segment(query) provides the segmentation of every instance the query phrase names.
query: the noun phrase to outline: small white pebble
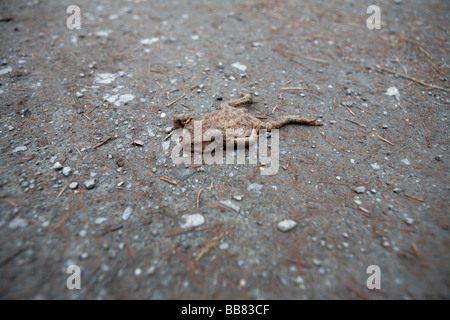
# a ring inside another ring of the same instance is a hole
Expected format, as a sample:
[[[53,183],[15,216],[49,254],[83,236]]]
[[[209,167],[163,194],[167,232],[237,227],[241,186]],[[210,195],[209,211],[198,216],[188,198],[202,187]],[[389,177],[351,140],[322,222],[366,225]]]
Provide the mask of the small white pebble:
[[[298,223],[292,220],[284,220],[278,223],[278,229],[283,232],[286,232],[292,230],[297,224]]]

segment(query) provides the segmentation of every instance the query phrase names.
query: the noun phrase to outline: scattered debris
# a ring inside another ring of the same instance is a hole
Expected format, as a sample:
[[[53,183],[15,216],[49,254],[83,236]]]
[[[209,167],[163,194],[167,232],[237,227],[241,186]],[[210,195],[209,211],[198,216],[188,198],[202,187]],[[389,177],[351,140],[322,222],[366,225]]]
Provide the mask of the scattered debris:
[[[410,165],[411,164],[409,160],[407,159],[403,159],[400,161],[406,165]]]
[[[227,201],[220,201],[220,203],[228,207],[234,211],[238,213],[239,213],[241,209],[240,208],[240,207],[236,205],[230,200],[225,200]]]
[[[131,143],[134,145],[138,146],[142,146],[145,144],[140,140],[135,140]]]
[[[130,217],[133,210],[133,208],[131,206],[127,206],[122,215],[122,221],[127,221]]]
[[[62,172],[63,175],[67,177],[70,176],[71,172],[72,174],[72,169],[69,167],[63,167]]]
[[[57,171],[62,169],[63,167],[63,166],[60,162],[56,162],[53,166],[52,168]]]
[[[73,182],[69,184],[69,188],[72,189],[77,189],[78,187],[78,183],[77,182]]]
[[[181,228],[190,228],[199,226],[204,224],[205,223],[205,219],[203,215],[199,214],[193,214],[189,215],[182,215],[181,218],[185,219],[185,223],[180,223]]]
[[[363,186],[359,186],[354,189],[356,193],[364,193],[366,192],[366,188]]]
[[[248,191],[261,191],[263,187],[263,185],[256,183],[252,183],[248,185],[247,188]]]
[[[378,165],[378,163],[374,163],[369,165],[373,168],[371,169],[378,170],[382,168],[380,167],[382,166]]]
[[[159,38],[157,37],[152,37],[154,38],[149,38],[143,39],[139,42],[143,45],[151,45],[155,43],[159,42]]]
[[[236,62],[231,65],[231,66],[237,69],[242,72],[245,72],[247,70],[247,66],[240,63],[240,62]]]
[[[280,222],[279,222],[277,226],[279,230],[283,232],[287,232],[293,229],[297,224],[297,222],[293,220],[284,220]]]
[[[395,87],[389,87],[385,94],[386,95],[391,96],[395,96],[395,97],[399,102],[400,98],[400,94],[397,88]]]
[[[86,189],[93,189],[95,185],[95,179],[91,179],[84,182],[84,184]]]
[[[95,219],[95,224],[98,225],[102,224],[103,223],[108,220],[107,218],[103,217],[99,217]]]
[[[27,227],[28,225],[28,221],[19,217],[15,217],[8,225],[8,228],[13,230]]]
[[[14,153],[23,152],[28,150],[29,149],[25,146],[19,146],[15,148],[11,151]]]

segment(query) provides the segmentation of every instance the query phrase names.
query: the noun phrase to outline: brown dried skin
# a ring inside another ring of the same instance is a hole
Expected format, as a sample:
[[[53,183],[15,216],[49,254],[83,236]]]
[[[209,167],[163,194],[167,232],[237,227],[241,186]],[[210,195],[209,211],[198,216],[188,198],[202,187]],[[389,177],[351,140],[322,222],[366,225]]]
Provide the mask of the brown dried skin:
[[[181,115],[176,117],[173,121],[174,129],[185,129],[190,134],[191,138],[190,143],[182,144],[183,148],[201,152],[211,143],[211,139],[207,139],[203,137],[204,133],[211,128],[217,130],[223,135],[223,145],[243,143],[247,146],[255,143],[257,138],[257,130],[262,129],[269,131],[273,129],[277,129],[289,123],[294,123],[317,126],[323,125],[315,120],[309,120],[297,115],[287,116],[281,116],[271,120],[264,122],[248,113],[246,109],[237,109],[235,108],[245,104],[252,103],[252,95],[247,93],[240,98],[231,100],[221,104],[218,110],[199,116],[192,114]],[[201,121],[202,133],[201,137],[194,136],[194,122]],[[195,142],[203,147],[199,150],[194,149]],[[230,138],[230,129],[233,134]],[[195,140],[200,139],[200,141]]]

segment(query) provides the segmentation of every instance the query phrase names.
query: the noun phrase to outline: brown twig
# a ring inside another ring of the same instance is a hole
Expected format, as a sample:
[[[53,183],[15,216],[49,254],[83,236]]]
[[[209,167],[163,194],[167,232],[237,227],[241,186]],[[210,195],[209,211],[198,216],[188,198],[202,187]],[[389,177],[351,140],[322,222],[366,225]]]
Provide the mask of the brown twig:
[[[94,149],[95,149],[101,146],[107,142],[113,140],[117,138],[115,137],[108,137],[107,139],[103,140],[98,144],[95,146],[91,148]]]
[[[185,96],[185,93],[182,94],[182,95],[168,104],[167,107],[170,107],[171,106],[180,100]]]
[[[197,255],[194,259],[196,262],[202,258],[205,254],[219,245],[219,240],[223,237],[224,233],[221,234],[215,237],[205,245],[205,246]]]
[[[83,155],[78,148],[75,147],[76,151],[80,154],[81,158],[85,157]]]
[[[200,205],[200,197],[203,191],[203,189],[200,189],[197,196],[197,201],[196,203],[198,209]]]
[[[352,115],[355,116],[355,115],[346,104],[343,104]]]
[[[7,198],[3,199],[9,204],[14,207],[18,207],[18,205],[14,202],[11,200]]]
[[[441,87],[426,83],[425,81],[409,76],[405,74],[399,73],[393,70],[383,67],[379,65],[376,65],[375,68],[392,74],[399,76],[406,79],[411,80],[420,84],[426,87],[430,88],[437,89],[445,91],[450,91],[450,89]]]
[[[380,139],[393,146],[395,145],[386,139],[377,134],[377,135]]]
[[[417,198],[413,196],[406,194],[404,194],[405,196],[410,198],[414,200],[420,201],[421,202],[425,202],[425,200],[420,198]]]
[[[168,178],[164,177],[160,177],[160,179],[171,184],[176,185],[177,185],[177,182],[175,181],[169,180]]]
[[[359,123],[355,121],[353,121],[349,119],[345,119],[345,120],[360,126],[363,127],[368,127],[366,125]]]

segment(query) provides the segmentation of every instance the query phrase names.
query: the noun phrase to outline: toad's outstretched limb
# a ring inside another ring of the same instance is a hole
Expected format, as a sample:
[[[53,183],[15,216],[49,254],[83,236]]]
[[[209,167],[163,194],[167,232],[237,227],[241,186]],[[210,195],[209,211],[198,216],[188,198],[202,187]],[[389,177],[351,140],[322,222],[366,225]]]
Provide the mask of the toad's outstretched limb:
[[[315,126],[321,126],[324,124],[317,122],[316,123],[317,119],[312,120],[304,118],[300,116],[296,115],[290,115],[288,116],[280,116],[278,117],[265,122],[261,121],[259,124],[259,129],[261,129],[269,131],[272,129],[277,129],[287,124],[294,123]]]

